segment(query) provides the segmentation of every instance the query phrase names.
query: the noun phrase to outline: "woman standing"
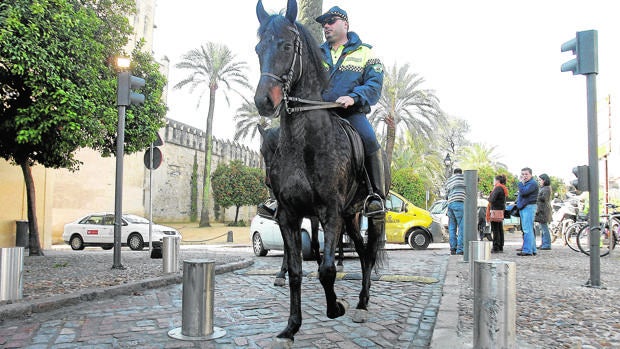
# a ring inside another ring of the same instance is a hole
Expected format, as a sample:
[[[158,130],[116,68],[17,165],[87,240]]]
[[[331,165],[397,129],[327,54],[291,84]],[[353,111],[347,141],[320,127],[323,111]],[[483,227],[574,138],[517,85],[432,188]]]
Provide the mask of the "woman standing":
[[[542,242],[538,249],[545,250],[551,250],[551,243],[550,232],[547,224],[552,221],[551,196],[550,177],[546,174],[541,174],[538,179],[539,185],[541,186],[537,198],[537,208],[534,221],[539,223],[542,237]]]
[[[508,191],[505,185],[506,183],[506,179],[505,175],[495,175],[494,187],[488,199],[490,210],[498,210],[505,211],[506,199],[508,195]],[[503,221],[496,222],[490,221],[493,238],[493,246],[492,253],[503,252],[504,238]]]

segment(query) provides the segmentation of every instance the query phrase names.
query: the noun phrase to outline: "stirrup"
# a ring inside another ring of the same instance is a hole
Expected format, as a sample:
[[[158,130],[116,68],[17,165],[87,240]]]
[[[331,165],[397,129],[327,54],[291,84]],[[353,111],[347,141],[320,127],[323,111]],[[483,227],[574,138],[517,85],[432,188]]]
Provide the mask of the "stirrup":
[[[383,199],[376,193],[371,193],[365,198],[362,213],[364,216],[369,217],[380,214],[384,214],[386,211],[385,205]],[[371,211],[367,211],[367,209],[369,202],[374,199],[378,199],[378,200],[381,204],[381,209],[379,210]]]

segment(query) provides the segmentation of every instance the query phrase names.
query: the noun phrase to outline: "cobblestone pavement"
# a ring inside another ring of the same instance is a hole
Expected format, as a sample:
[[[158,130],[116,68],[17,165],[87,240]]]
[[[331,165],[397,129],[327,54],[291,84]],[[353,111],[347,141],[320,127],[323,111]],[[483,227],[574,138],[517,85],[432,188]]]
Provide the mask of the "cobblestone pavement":
[[[620,251],[614,250],[611,255],[600,259],[600,277],[603,288],[584,287],[590,276],[590,257],[571,250],[559,241],[555,242],[550,251],[538,251],[537,256],[521,257],[516,255],[516,249],[521,245],[521,233],[506,234],[507,242],[503,253],[490,255],[492,259],[516,262],[516,326],[517,344],[519,348],[548,348],[587,349],[620,348],[620,303],[618,299],[620,292]],[[446,348],[448,344],[453,348],[473,348],[473,312],[474,292],[471,286],[469,263],[464,263],[462,256],[451,256],[449,262],[441,305],[433,340],[433,348],[441,349]]]
[[[168,331],[181,326],[182,304],[182,285],[178,284],[152,289],[136,291],[132,294],[85,302],[46,312],[32,314],[28,317],[4,320],[0,326],[0,347],[6,348],[268,348],[273,346],[272,338],[285,327],[288,316],[288,287],[273,287],[273,273],[281,264],[281,255],[271,253],[266,257],[255,258],[248,247],[245,251],[237,248],[234,255],[254,260],[254,264],[248,268],[215,276],[213,325],[226,330],[225,337],[207,341],[183,341],[167,337]],[[308,276],[303,279],[302,290],[303,325],[295,338],[294,348],[360,348],[369,347],[400,348],[429,348],[441,298],[443,284],[449,257],[448,249],[443,247],[421,251],[398,249],[389,251],[389,263],[380,274],[405,277],[382,278],[372,284],[369,322],[360,324],[353,323],[348,315],[332,320],[325,316],[325,303],[323,290],[318,279]],[[345,260],[345,277],[336,282],[336,293],[354,307],[362,283],[354,277],[359,271],[359,261],[351,256]],[[304,262],[304,273],[316,272],[316,262]]]

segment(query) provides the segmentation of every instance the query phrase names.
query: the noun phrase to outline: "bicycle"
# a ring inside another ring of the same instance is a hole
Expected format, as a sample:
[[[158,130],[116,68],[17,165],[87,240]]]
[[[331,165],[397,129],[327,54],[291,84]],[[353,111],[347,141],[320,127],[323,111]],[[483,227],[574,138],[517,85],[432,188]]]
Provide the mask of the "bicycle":
[[[608,255],[615,247],[618,241],[618,231],[620,228],[620,212],[615,209],[619,207],[614,204],[608,203],[605,205],[615,211],[601,216],[600,229],[600,256],[603,257]],[[590,255],[590,226],[588,225],[580,230],[577,236],[577,245],[580,251],[586,255]]]
[[[567,227],[563,235],[564,243],[571,249],[576,252],[581,252],[577,244],[577,238],[579,233],[584,227],[588,226],[589,222],[585,219],[583,220],[579,220],[573,223]]]

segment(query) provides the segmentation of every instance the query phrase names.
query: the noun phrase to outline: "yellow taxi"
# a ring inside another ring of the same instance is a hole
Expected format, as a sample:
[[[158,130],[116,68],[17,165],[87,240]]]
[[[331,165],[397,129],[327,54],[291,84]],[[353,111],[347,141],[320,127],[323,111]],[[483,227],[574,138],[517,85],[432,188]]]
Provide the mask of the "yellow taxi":
[[[430,228],[433,223],[432,216],[428,211],[418,207],[397,193],[390,191],[386,198],[386,208],[388,211],[386,215],[386,239],[387,243],[403,244],[408,244],[414,249],[426,249],[431,242],[443,242],[443,236],[440,231]]]

